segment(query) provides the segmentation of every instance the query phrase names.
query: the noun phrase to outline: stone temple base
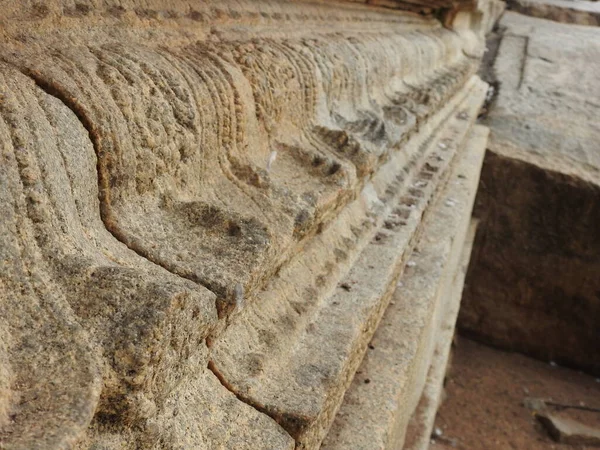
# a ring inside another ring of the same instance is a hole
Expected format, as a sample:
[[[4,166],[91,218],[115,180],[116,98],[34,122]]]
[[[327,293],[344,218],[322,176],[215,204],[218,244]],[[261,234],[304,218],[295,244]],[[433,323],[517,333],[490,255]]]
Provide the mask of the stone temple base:
[[[437,404],[471,242],[470,213],[487,138],[486,128],[474,125],[488,88],[475,74],[484,51],[484,36],[502,9],[501,2],[381,2],[376,6],[350,2],[271,1],[165,2],[160,0],[80,3],[57,0],[48,3],[12,2],[0,17],[0,447],[8,449],[283,449],[350,448],[401,448],[411,415],[423,418],[412,448],[427,434]]]

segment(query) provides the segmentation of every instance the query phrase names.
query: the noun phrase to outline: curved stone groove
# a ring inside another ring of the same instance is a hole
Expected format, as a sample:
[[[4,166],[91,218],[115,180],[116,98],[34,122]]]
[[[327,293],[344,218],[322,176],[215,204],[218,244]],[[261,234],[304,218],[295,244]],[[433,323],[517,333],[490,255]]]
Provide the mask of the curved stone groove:
[[[2,231],[3,268],[0,280],[0,307],[3,311],[2,336],[31,316],[31,329],[39,333],[41,325],[47,324],[45,332],[29,336],[13,331],[15,343],[2,350],[1,357],[10,361],[0,379],[0,387],[9,394],[7,404],[3,396],[0,435],[3,448],[25,449],[44,448],[86,448],[95,445],[123,449],[187,446],[210,449],[251,448],[267,443],[272,448],[290,449],[294,442],[272,420],[240,402],[218,384],[206,367],[206,351],[203,341],[215,317],[214,298],[199,287],[167,273],[135,255],[111,236],[100,221],[95,183],[88,183],[95,175],[94,152],[83,127],[63,104],[42,92],[15,70],[2,65],[3,86],[26,97],[28,107],[7,111],[13,97],[4,95],[1,117],[10,127],[11,136],[2,135],[1,141],[9,150],[17,142],[26,146],[13,150],[23,159],[43,168],[37,172],[25,166],[21,169],[23,181],[31,183],[36,209],[12,215],[19,218],[32,215],[32,232],[40,241],[36,259],[25,262],[29,273],[15,272],[20,266],[9,246],[11,237],[25,232],[23,226]],[[46,303],[40,308],[26,287],[30,283],[40,284],[40,275],[52,293],[41,290]],[[2,182],[19,195],[23,188],[11,178]],[[35,249],[31,236],[25,235],[23,251],[30,252]],[[43,318],[38,315],[49,308],[58,310],[61,315],[53,322],[51,311]],[[35,124],[38,130],[35,136],[28,136],[24,123]],[[2,176],[17,163],[4,164],[7,152],[3,152]],[[3,211],[14,202],[2,198]],[[16,305],[10,297],[22,291]],[[10,225],[8,210],[2,225]],[[18,346],[24,338],[29,343],[27,347]],[[83,333],[77,323],[81,323],[89,333]],[[223,434],[223,426],[234,428]],[[193,423],[191,430],[181,423]],[[88,427],[95,412],[96,420]],[[44,114],[51,124],[44,123]],[[100,353],[104,362],[97,362]]]
[[[32,98],[27,90],[15,82],[15,76],[0,65],[0,85],[3,93],[0,111],[0,220],[0,333],[2,340],[1,354],[3,365],[1,382],[3,394],[0,398],[0,446],[7,449],[67,449],[81,437],[95,410],[101,387],[100,365],[97,350],[75,319],[53,274],[51,264],[43,258],[46,237],[38,232],[37,225],[48,218],[39,172],[46,170],[24,146],[31,145],[29,140],[37,141],[42,133],[27,133],[34,127],[47,127],[43,111],[37,110],[40,125],[29,120],[23,124],[21,110],[31,107]]]
[[[20,176],[8,168],[14,155],[4,145],[1,158],[0,182],[4,188],[0,190],[1,215],[0,228],[2,239],[0,259],[0,318],[0,325],[3,347],[3,394],[0,400],[0,446],[4,449],[69,449],[83,434],[94,413],[101,388],[100,364],[97,352],[86,333],[80,327],[66,304],[64,295],[58,290],[47,265],[39,263],[40,251],[28,242],[33,238],[31,229],[26,222],[35,218],[22,215],[25,202],[36,201],[31,197],[27,199],[10,189]],[[5,137],[5,126],[0,133]]]
[[[13,369],[3,380],[4,389],[20,393],[22,401],[14,394],[2,409],[14,415],[14,420],[3,420],[2,441],[10,448],[69,448],[85,431],[94,412],[101,417],[119,416],[128,424],[148,420],[139,403],[160,407],[188,370],[188,358],[196,353],[215,319],[214,296],[140,258],[117,241],[105,229],[99,215],[94,151],[86,131],[72,112],[56,99],[46,94],[15,69],[2,64],[0,68],[2,99],[0,110],[3,150],[3,194],[13,196],[2,200],[2,207],[7,210],[3,217],[2,247],[4,251],[1,300],[3,327],[13,331],[15,342],[6,349]],[[22,222],[17,226],[11,223],[11,216]],[[27,326],[23,323],[29,316],[32,323]]]

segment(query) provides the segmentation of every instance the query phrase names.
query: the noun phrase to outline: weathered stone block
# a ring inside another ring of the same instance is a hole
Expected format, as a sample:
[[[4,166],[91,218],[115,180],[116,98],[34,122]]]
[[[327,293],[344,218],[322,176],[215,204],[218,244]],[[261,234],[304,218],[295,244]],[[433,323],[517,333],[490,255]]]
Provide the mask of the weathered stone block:
[[[598,116],[600,91],[595,75],[600,71],[600,30],[596,28],[564,25],[507,12],[500,24],[505,29],[493,69],[500,82],[497,100],[485,121],[491,130],[489,150],[484,163],[475,214],[481,221],[473,252],[459,323],[464,332],[500,347],[532,354],[540,358],[600,373],[600,357],[598,345],[600,341],[600,232],[600,165]]]

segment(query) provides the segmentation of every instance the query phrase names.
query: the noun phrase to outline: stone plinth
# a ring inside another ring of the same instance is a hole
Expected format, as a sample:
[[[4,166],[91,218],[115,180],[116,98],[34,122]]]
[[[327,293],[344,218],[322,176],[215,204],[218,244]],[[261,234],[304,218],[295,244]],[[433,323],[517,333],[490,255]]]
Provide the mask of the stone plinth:
[[[289,1],[164,2],[159,0],[79,3],[59,0],[45,3],[4,2],[0,30],[0,447],[10,449],[137,449],[141,448],[262,449],[318,448],[328,432],[414,248],[424,234],[426,218],[438,214],[441,198],[463,188],[450,180],[471,145],[475,121],[488,87],[475,74],[484,50],[483,36],[502,8],[499,2],[466,3],[448,12],[446,2],[433,2],[419,12],[363,4]],[[468,217],[467,200],[460,217]]]

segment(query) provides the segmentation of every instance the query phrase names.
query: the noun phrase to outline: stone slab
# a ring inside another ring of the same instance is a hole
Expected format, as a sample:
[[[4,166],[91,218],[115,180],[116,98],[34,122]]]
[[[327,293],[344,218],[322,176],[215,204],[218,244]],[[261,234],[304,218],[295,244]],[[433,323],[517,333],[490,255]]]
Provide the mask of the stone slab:
[[[600,429],[590,426],[569,418],[563,417],[547,412],[543,412],[535,415],[539,422],[543,425],[554,440],[562,444],[578,446],[600,447]]]
[[[422,394],[416,409],[411,417],[406,434],[405,450],[428,450],[432,439],[437,412],[443,400],[445,379],[450,361],[452,344],[462,295],[466,272],[468,267],[477,225],[477,220],[471,222],[461,255],[460,265],[457,269],[453,282],[448,292],[448,304],[441,325],[440,333],[437,337],[435,350]]]
[[[502,81],[493,107],[484,123],[491,128],[491,147],[494,151],[516,156],[545,168],[574,175],[590,181],[599,182],[600,155],[597,151],[597,141],[600,134],[600,125],[596,120],[600,107],[600,89],[596,75],[600,70],[600,28],[568,25],[530,17],[507,11],[498,24],[503,29],[501,42],[493,67],[496,78]]]

